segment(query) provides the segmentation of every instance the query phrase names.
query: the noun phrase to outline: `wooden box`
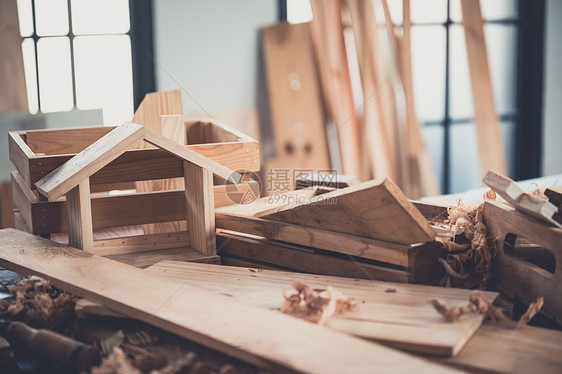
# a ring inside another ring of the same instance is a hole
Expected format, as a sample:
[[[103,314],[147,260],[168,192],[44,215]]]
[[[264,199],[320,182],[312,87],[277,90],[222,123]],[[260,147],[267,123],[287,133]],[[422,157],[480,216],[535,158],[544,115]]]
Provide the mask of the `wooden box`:
[[[186,214],[184,190],[171,190],[137,193],[133,182],[184,177],[182,161],[159,148],[129,149],[116,159],[90,177],[92,217],[95,240],[94,253],[107,256],[115,256],[138,265],[147,266],[159,257],[184,259],[201,258],[200,254],[181,251],[185,246],[186,232],[161,233],[144,235],[141,225],[185,220]],[[47,202],[35,190],[35,183],[106,134],[115,127],[92,127],[75,129],[20,131],[9,133],[10,158],[17,170],[12,175],[13,197],[18,209],[15,219],[19,229],[58,240],[64,241],[64,235],[58,234],[67,232],[67,214],[65,198]],[[207,157],[233,170],[259,171],[259,142],[222,125],[208,122],[186,122],[186,130],[188,142],[187,148]],[[221,184],[214,187],[215,207],[232,204],[227,194],[229,186]],[[141,256],[150,257],[150,261],[143,261]],[[214,262],[217,256],[211,256]],[[172,256],[165,257],[166,252]],[[154,251],[159,251],[156,257]]]

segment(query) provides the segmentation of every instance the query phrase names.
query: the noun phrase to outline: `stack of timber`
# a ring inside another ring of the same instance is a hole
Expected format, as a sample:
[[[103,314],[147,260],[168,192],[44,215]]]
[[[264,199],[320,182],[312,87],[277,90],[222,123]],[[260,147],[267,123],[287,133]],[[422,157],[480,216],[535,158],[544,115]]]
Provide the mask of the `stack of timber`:
[[[275,372],[340,373],[410,371],[434,373],[447,372],[447,368],[393,349],[285,315],[279,312],[243,303],[230,297],[193,285],[186,281],[157,275],[42,238],[12,229],[0,230],[0,266],[4,267],[25,275],[37,275],[52,281],[55,286],[79,296],[89,299],[124,315],[135,318],[202,345]]]
[[[223,207],[216,210],[216,227],[221,230],[217,235],[217,250],[224,264],[302,271],[318,274],[413,283],[434,284],[442,277],[443,270],[437,259],[445,252],[442,245],[435,241],[436,234],[424,216],[390,179],[377,179],[342,189],[326,192],[321,188],[304,189],[260,199],[250,204]],[[427,215],[436,215],[432,209],[428,209]]]
[[[166,150],[152,146],[141,149],[132,149],[134,145],[125,148],[123,153],[89,176],[91,199],[92,225],[94,233],[93,253],[115,258],[138,266],[145,267],[165,258],[215,262],[219,259],[213,254],[187,250],[188,233],[184,230],[179,232],[144,233],[141,225],[177,221],[186,221],[187,211],[185,189],[135,193],[134,182],[184,178],[184,161]],[[18,171],[12,172],[12,186],[14,199],[18,209],[14,217],[16,228],[38,235],[55,237],[64,242],[64,235],[53,235],[68,232],[67,205],[65,197],[50,201],[37,192],[35,184],[114,129],[116,127],[93,127],[89,128],[11,132],[9,138],[10,158]],[[188,122],[184,124],[189,145],[183,145],[170,141],[172,148],[204,156],[230,170],[259,170],[259,143],[216,123],[204,122]],[[229,190],[251,189],[258,190],[256,185],[226,185],[222,183],[213,187],[213,201],[210,208],[232,204]],[[121,190],[120,194],[109,194],[113,190]],[[114,232],[120,232],[117,238]],[[228,177],[226,172],[222,177]]]

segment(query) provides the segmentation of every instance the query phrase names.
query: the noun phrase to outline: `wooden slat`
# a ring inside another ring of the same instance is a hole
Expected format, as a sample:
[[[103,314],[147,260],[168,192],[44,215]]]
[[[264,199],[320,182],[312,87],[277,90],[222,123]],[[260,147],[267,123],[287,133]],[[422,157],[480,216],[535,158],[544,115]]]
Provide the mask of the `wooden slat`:
[[[146,272],[105,258],[99,257],[12,229],[0,230],[0,266],[25,274],[34,274],[52,280],[55,286],[89,299],[112,309],[213,349],[271,370],[287,370],[312,373],[339,373],[409,371],[438,373],[444,370],[438,365],[379,345],[355,338],[273,311],[242,303],[225,296],[192,285],[187,282],[153,275]]]
[[[276,156],[285,162],[284,167],[295,165],[302,167],[321,168],[330,168],[330,159],[324,122],[321,93],[315,65],[313,48],[309,23],[294,24],[284,23],[279,23],[260,29],[261,42],[274,142]]]
[[[28,188],[20,174],[17,172],[12,172],[11,176],[12,194],[13,200],[17,207],[21,216],[21,220],[25,222],[26,226],[31,228],[33,220],[32,209],[32,202],[38,201],[38,200],[29,188]]]
[[[86,178],[80,182],[66,194],[67,217],[69,238],[69,245],[94,254],[93,243],[93,235],[92,214],[89,178]]]
[[[10,160],[14,165],[19,172],[28,183],[31,182],[27,179],[30,173],[29,159],[35,155],[27,145],[24,140],[19,133],[15,132],[10,132],[8,142],[9,140],[9,156]]]
[[[415,207],[407,199],[396,185],[389,179],[377,179],[357,185],[323,194],[317,202],[283,206],[276,212],[260,216],[263,218],[360,236],[402,244],[422,243],[432,241],[435,237],[435,233],[427,221]]]
[[[155,250],[176,248],[185,247],[190,245],[188,231],[172,232],[152,234],[120,237],[111,239],[97,240],[94,243],[94,253],[101,256],[116,255],[131,253],[135,253]]]
[[[163,260],[172,259],[176,261],[200,263],[221,264],[220,257],[216,255],[205,256],[190,247],[179,247],[175,248],[169,248],[147,251],[118,254],[112,254],[105,256],[106,258],[139,268],[145,268]]]
[[[4,0],[0,2],[0,46],[0,83],[0,113],[21,111],[25,112],[29,110],[28,105],[24,69],[22,49],[22,38],[20,34],[18,13],[16,0]]]
[[[97,127],[50,130],[29,131],[25,133],[26,137],[26,142],[30,149],[35,153],[43,153],[47,155],[55,155],[74,154],[80,152],[111,131],[116,127],[114,126],[97,126]]]
[[[128,148],[141,140],[145,134],[145,130],[142,126],[132,123],[125,123],[110,132],[88,147],[51,173],[35,184],[36,188],[45,196],[52,200],[56,200],[78,184],[81,181],[93,174],[118,157]]]
[[[193,264],[166,260],[147,268],[146,271],[181,279],[189,279],[192,284],[234,297],[235,299],[270,309],[279,308],[283,302],[283,292],[292,282],[301,281],[314,288],[326,289],[331,286],[356,300],[358,307],[342,315],[333,317],[327,322],[327,327],[343,332],[378,341],[403,349],[427,354],[451,356],[457,354],[483,321],[483,316],[471,316],[453,324],[446,321],[426,302],[429,297],[438,297],[452,304],[465,304],[472,291],[466,290],[457,290],[435,287],[392,283],[360,279],[353,279],[269,270],[260,270],[236,267]],[[498,292],[486,292],[485,296],[491,303],[497,298]],[[385,293],[388,288],[396,288],[396,293]]]
[[[496,113],[484,32],[484,25],[480,5],[480,0],[460,0],[466,45],[474,109],[474,120],[476,127],[481,173],[482,177],[489,170],[493,170],[502,174],[507,175],[507,170],[504,147],[500,131],[499,118]]]

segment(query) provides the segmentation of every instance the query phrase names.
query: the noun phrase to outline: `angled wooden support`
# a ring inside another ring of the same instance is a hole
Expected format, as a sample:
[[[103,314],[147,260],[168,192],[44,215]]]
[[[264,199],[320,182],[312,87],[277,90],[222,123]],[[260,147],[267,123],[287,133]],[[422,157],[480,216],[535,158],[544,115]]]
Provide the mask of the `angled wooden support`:
[[[35,185],[38,191],[51,200],[55,200],[68,192],[76,186],[82,181],[90,176],[118,157],[133,145],[143,139],[144,135],[144,127],[134,123],[126,123],[117,127],[105,135],[93,144],[88,147],[42,179],[38,181]]]
[[[67,204],[66,205],[67,209],[69,241],[69,245],[88,252],[93,253],[94,249],[92,216],[90,194],[89,178],[86,178],[75,187],[70,190],[66,195]]]
[[[216,254],[215,229],[214,197],[213,186],[213,173],[202,167],[186,161],[184,163],[185,193],[187,220],[188,228],[190,235],[190,244],[193,249],[205,255],[211,255]]]

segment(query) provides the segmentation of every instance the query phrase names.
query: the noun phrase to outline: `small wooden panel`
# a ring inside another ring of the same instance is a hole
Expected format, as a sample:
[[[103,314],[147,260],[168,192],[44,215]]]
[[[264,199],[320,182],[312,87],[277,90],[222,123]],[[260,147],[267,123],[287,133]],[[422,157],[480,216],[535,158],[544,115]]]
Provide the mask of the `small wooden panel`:
[[[29,131],[25,133],[26,138],[26,142],[30,149],[35,153],[42,153],[46,155],[57,155],[74,154],[80,152],[89,146],[114,129],[115,127],[96,126],[98,127],[78,128],[59,130],[47,130]]]
[[[435,233],[427,221],[412,203],[408,201],[399,188],[389,179],[377,179],[357,185],[321,195],[322,199],[315,202],[279,207],[279,211],[261,216],[263,218],[349,234],[402,244],[422,243],[432,241],[435,237]]]
[[[480,0],[460,0],[468,60],[469,71],[474,109],[474,120],[476,127],[481,172],[482,176],[489,170],[494,170],[502,174],[507,174],[507,170],[504,147],[500,131],[499,120],[494,103],[494,99],[484,32],[484,25],[480,5]]]
[[[54,201],[65,194],[83,180],[93,174],[118,157],[128,148],[141,140],[145,134],[144,127],[133,123],[126,123],[119,126],[79,153],[51,173],[35,184],[38,190],[45,196]]]
[[[28,106],[26,85],[23,60],[22,47],[22,38],[20,34],[19,20],[16,0],[4,0],[0,2],[0,46],[0,83],[0,113],[21,111],[26,113],[29,109]]]
[[[13,211],[16,207],[13,199],[11,183],[9,182],[2,182],[0,185],[0,228],[10,228],[14,227],[13,215]]]
[[[355,373],[359,371],[373,373],[396,371],[411,371],[433,373],[447,372],[442,367],[419,358],[343,334],[273,311],[239,302],[231,298],[192,285],[188,282],[156,275],[101,257],[90,254],[12,229],[0,230],[0,265],[24,275],[34,274],[50,280],[59,288],[101,304],[115,311],[146,322],[187,339],[269,370],[317,373]]]
[[[101,256],[116,255],[131,253],[136,253],[155,250],[177,248],[189,246],[189,235],[187,231],[171,232],[153,234],[119,237],[110,239],[98,240],[94,241],[94,253]]]
[[[276,155],[279,159],[292,160],[301,165],[306,162],[309,167],[330,168],[330,159],[325,128],[320,87],[315,65],[314,54],[309,23],[292,24],[286,23],[279,23],[261,29],[260,33],[268,96]]]
[[[70,190],[66,195],[67,216],[69,239],[69,245],[88,252],[93,253],[93,236],[92,213],[90,197],[90,192],[89,179],[87,178],[78,183],[78,185]]]
[[[378,341],[403,349],[427,354],[451,356],[457,354],[483,321],[483,316],[469,316],[453,324],[443,319],[426,300],[432,297],[438,297],[451,304],[465,304],[473,291],[426,286],[390,283],[370,280],[344,278],[268,270],[260,270],[236,267],[193,264],[175,261],[163,261],[144,270],[180,279],[189,279],[192,284],[220,293],[229,295],[238,300],[270,309],[279,308],[283,302],[283,292],[292,282],[301,281],[314,288],[326,289],[333,287],[356,300],[358,306],[353,310],[342,315],[337,315],[328,320],[327,327],[343,332]],[[486,292],[485,296],[492,303],[499,294],[495,292]],[[386,288],[396,288],[396,293],[385,293]]]

